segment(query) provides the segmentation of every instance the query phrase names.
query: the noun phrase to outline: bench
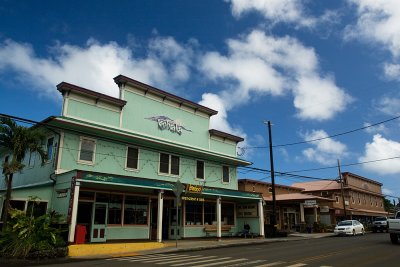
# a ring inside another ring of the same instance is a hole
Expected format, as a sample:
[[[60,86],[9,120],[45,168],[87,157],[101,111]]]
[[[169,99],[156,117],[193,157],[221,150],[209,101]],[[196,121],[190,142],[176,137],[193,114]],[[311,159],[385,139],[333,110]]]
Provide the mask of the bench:
[[[217,225],[205,225],[204,230],[206,234],[206,236],[210,236],[211,233],[217,232]],[[231,232],[232,226],[228,225],[221,225],[221,233],[225,233],[229,235],[230,235],[234,234]]]

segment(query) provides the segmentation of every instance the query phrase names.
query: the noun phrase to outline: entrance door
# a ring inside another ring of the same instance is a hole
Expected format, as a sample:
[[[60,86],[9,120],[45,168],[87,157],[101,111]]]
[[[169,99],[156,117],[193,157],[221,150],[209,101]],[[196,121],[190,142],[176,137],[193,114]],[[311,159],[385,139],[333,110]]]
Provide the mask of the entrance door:
[[[94,213],[92,224],[91,231],[92,229],[91,236],[91,242],[105,242],[106,240],[106,228],[107,222],[108,204],[106,203],[95,203],[93,209],[93,215]]]

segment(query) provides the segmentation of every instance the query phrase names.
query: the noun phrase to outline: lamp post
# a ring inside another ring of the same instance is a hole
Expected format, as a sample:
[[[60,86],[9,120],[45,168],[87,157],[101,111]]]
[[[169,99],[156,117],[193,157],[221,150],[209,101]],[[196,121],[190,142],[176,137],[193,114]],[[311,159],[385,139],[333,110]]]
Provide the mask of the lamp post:
[[[265,122],[263,123],[268,125],[269,143],[270,164],[271,173],[271,177],[272,205],[272,210],[271,223],[273,227],[273,231],[272,236],[276,238],[276,206],[275,187],[275,182],[274,165],[273,158],[272,141],[271,122],[269,121],[263,121]]]

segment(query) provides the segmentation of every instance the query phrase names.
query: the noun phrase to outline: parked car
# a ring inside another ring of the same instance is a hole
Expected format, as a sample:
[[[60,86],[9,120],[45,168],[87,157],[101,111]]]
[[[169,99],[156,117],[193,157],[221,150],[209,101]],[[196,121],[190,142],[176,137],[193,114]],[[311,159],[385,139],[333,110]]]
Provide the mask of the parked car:
[[[375,234],[378,231],[382,232],[385,231],[387,232],[388,229],[387,224],[387,217],[381,216],[374,218],[374,219],[372,223],[372,230]]]
[[[346,221],[342,221],[337,224],[334,230],[335,235],[353,235],[359,234],[364,235],[365,232],[363,224],[356,220],[344,220]]]
[[[400,211],[397,211],[397,212],[394,219],[389,219],[388,222],[388,232],[390,233],[390,237],[391,241],[393,244],[397,244],[400,236]]]

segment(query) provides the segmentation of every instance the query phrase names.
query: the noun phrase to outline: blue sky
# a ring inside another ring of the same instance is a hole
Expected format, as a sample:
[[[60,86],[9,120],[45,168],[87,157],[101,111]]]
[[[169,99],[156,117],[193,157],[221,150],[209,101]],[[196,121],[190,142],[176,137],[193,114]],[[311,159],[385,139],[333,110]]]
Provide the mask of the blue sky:
[[[122,74],[217,110],[219,114],[213,117],[211,127],[245,137],[243,157],[253,163],[253,167],[269,169],[268,142],[267,128],[263,121],[270,120],[273,124],[273,143],[280,146],[274,147],[275,170],[282,172],[324,168],[296,173],[319,178],[337,178],[336,160],[340,159],[343,171],[348,171],[382,182],[385,195],[400,196],[400,154],[399,119],[348,134],[313,142],[289,146],[285,144],[327,137],[399,116],[400,112],[400,0],[345,0],[341,1],[275,0],[250,0],[154,1],[18,1],[0,0],[0,112],[33,120],[39,120],[61,113],[61,96],[54,86],[64,81],[114,96],[119,94],[112,78]],[[269,174],[239,170],[239,177],[270,181]],[[276,183],[288,185],[305,180],[286,176],[276,176]]]

